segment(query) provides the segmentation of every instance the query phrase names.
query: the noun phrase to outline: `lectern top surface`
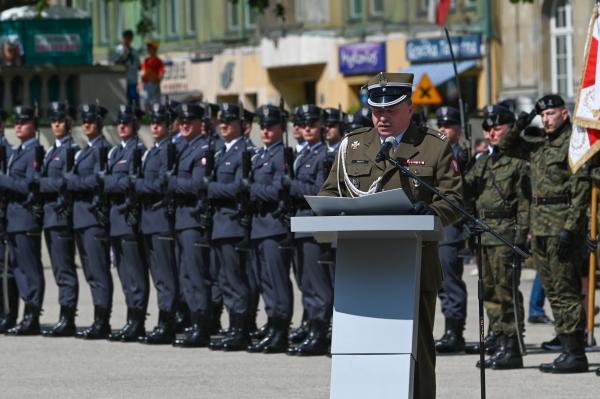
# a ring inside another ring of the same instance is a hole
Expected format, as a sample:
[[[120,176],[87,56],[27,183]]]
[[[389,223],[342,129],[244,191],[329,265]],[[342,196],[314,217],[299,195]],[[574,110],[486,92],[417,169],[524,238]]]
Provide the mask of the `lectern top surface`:
[[[400,215],[407,214],[412,208],[412,204],[406,195],[402,188],[385,191],[357,198],[341,197],[313,196],[304,196],[316,215],[321,216],[356,215]]]

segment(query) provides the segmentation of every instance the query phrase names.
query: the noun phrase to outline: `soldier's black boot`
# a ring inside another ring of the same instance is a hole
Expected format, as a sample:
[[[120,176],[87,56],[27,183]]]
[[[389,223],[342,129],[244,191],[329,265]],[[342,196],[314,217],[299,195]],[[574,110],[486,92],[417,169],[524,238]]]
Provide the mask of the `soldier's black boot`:
[[[254,331],[250,331],[250,337],[253,339],[261,340],[267,336],[270,333],[272,320],[270,317],[267,322],[262,326]]]
[[[145,326],[146,313],[144,309],[132,309],[131,320],[130,327],[124,331],[121,337],[121,342],[138,342],[143,339],[146,335]]]
[[[484,360],[484,368],[491,368],[493,363],[496,359],[499,356],[506,350],[507,340],[507,336],[503,334],[499,334],[494,336],[494,344],[498,346],[496,346],[496,351],[490,355],[487,359]],[[481,367],[481,362],[477,360],[476,367]]]
[[[579,331],[574,333],[561,335],[559,337],[563,346],[563,352],[551,363],[546,363],[539,366],[540,371],[548,373],[574,373],[587,372],[589,367],[585,352],[584,331]]]
[[[111,333],[111,327],[109,322],[110,318],[110,310],[106,308],[99,306],[95,306],[94,311],[94,320],[93,324],[89,327],[75,334],[75,338],[79,338],[89,340],[100,340],[107,339]]]
[[[3,334],[16,325],[18,316],[19,308],[19,296],[17,287],[16,282],[14,278],[9,278],[8,281],[7,300],[8,298],[8,313],[4,313],[0,321],[0,333]],[[4,292],[2,298],[2,310],[4,310]]]
[[[289,334],[288,339],[292,344],[299,344],[305,340],[308,334],[308,330],[309,326],[308,323],[308,319],[306,315],[306,311],[304,311],[301,325],[297,328],[291,330]]]
[[[222,328],[221,323],[221,318],[223,310],[223,306],[221,302],[221,304],[216,304],[212,305],[211,309],[210,316],[209,335],[214,335],[219,334]]]
[[[176,333],[183,333],[187,327],[191,326],[190,317],[190,311],[187,305],[183,300],[178,303],[177,309],[175,313],[175,327]]]
[[[250,337],[258,341],[247,346],[247,352],[252,353],[262,353],[264,350],[264,348],[274,330],[274,323],[278,323],[273,318],[269,318],[266,324],[256,331],[254,334],[250,333]]]
[[[209,320],[202,312],[191,312],[191,319],[192,325],[185,331],[184,335],[181,339],[177,339],[173,342],[173,346],[190,348],[205,347],[209,345],[210,338],[209,329]]]
[[[455,353],[465,351],[465,341],[463,335],[463,324],[461,320],[454,319],[446,319],[446,331],[442,337],[435,343],[437,353]]]
[[[162,310],[160,310],[158,323],[151,333],[140,339],[141,343],[153,345],[168,345],[173,344],[175,337],[175,326],[174,313]]]
[[[295,347],[293,354],[297,356],[318,356],[327,355],[329,350],[329,344],[326,337],[329,323],[321,320],[311,320],[309,323],[309,332],[306,339],[302,343]]]
[[[288,346],[289,320],[278,319],[274,319],[272,332],[268,337],[268,341],[264,345],[263,349],[263,353],[269,354],[278,353],[283,353],[287,352]]]
[[[58,322],[54,326],[49,329],[43,330],[42,334],[47,337],[67,337],[74,336],[76,332],[75,317],[76,309],[71,307],[61,306],[60,315]]]
[[[136,309],[132,308],[128,308],[127,313],[127,321],[125,325],[119,330],[115,332],[111,332],[109,336],[108,335],[108,340],[114,342],[121,341],[123,335],[129,333],[130,330],[132,326],[133,320],[133,313],[134,313]]]
[[[495,354],[495,358],[491,362],[491,368],[495,370],[518,369],[523,367],[523,361],[519,346],[518,339],[515,333],[515,335],[509,337],[504,335],[505,344],[500,351]]]
[[[231,325],[230,333],[224,337],[222,343],[221,343],[223,351],[241,351],[246,350],[250,342],[250,338],[248,328],[248,315],[242,314],[232,314],[231,317],[232,324]]]
[[[33,335],[37,335],[41,334],[39,319],[40,313],[40,308],[31,304],[26,304],[25,307],[23,318],[19,324],[12,328],[7,331],[8,335],[20,336]]]
[[[496,352],[500,345],[497,340],[497,336],[492,332],[494,331],[489,331],[484,339],[484,343],[485,353],[488,355],[492,355]],[[475,343],[469,344],[465,346],[465,352],[468,354],[479,354],[479,343],[477,342]]]
[[[555,336],[554,338],[549,341],[542,342],[541,347],[543,350],[550,351],[561,351],[562,349],[562,344],[560,340],[559,336]]]

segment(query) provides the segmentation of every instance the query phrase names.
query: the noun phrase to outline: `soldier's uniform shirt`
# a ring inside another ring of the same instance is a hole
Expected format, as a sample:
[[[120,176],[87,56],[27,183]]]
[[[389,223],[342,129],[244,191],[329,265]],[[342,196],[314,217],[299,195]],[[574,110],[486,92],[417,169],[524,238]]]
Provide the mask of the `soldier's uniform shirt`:
[[[572,126],[568,120],[552,134],[539,136],[522,134],[514,127],[503,137],[499,145],[501,150],[506,154],[522,158],[530,161],[530,174],[532,198],[530,218],[530,226],[533,237],[532,246],[533,263],[540,273],[543,285],[552,308],[555,321],[555,328],[558,334],[570,334],[585,329],[585,315],[580,298],[580,274],[579,270],[582,259],[582,255],[579,245],[575,245],[566,261],[559,260],[556,251],[556,236],[562,228],[575,233],[575,242],[582,242],[585,225],[585,215],[589,200],[589,180],[581,169],[573,175],[568,166],[568,153]]]
[[[95,201],[98,201],[100,186],[96,176],[100,169],[99,148],[111,148],[109,143],[101,134],[93,139],[82,149],[76,153],[73,173],[67,179],[67,189],[73,194],[73,227],[78,252],[80,256],[85,277],[90,287],[94,305],[107,309],[112,308],[113,284],[110,266],[108,227],[104,225],[105,221],[99,220],[96,214],[91,209]]]
[[[526,243],[529,224],[529,192],[528,165],[524,160],[503,155],[497,147],[492,154],[485,154],[476,161],[473,167],[465,176],[465,192],[476,199],[476,208],[479,218],[511,243],[522,244]],[[513,257],[512,250],[504,245],[501,241],[488,233],[484,233],[481,238],[482,250],[482,262],[484,286],[484,303],[489,317],[492,330],[495,334],[504,334],[512,337],[516,331],[512,287],[512,267]],[[522,299],[518,298],[518,310],[522,312]]]
[[[64,209],[62,215],[57,212],[57,206],[72,206],[72,204],[66,204],[63,195],[65,183],[63,175],[66,171],[66,156],[69,149],[76,151],[80,148],[75,144],[71,136],[67,134],[64,138],[56,140],[54,145],[49,149],[45,156],[42,168],[42,176],[40,180],[40,192],[44,194],[44,214],[43,223],[45,240],[50,254],[52,267],[56,282],[59,287],[59,302],[61,306],[76,307],[78,298],[78,280],[75,265],[75,249],[74,238],[71,230],[72,220],[72,209]]]
[[[6,223],[6,209],[2,208],[0,211],[0,229],[0,272],[2,272],[4,268],[5,243]],[[0,137],[0,146],[4,147],[6,154],[6,158],[5,162],[8,162],[9,159],[13,150],[12,147],[3,134]],[[0,298],[0,303],[3,303],[4,298]],[[12,272],[13,271],[9,270],[10,275],[12,278]],[[0,195],[5,195],[2,192]],[[7,205],[5,201],[4,206]]]
[[[41,261],[41,218],[33,212],[32,207],[25,204],[30,194],[30,187],[35,175],[34,167],[35,157],[35,149],[38,144],[37,139],[33,138],[20,144],[18,148],[13,151],[9,158],[7,174],[0,174],[0,189],[6,192],[8,196],[7,213],[7,224],[6,229],[11,247],[13,264],[12,269],[20,296],[26,304],[30,304],[38,308],[42,306],[44,295],[45,284]]]
[[[145,149],[135,136],[115,146],[109,153],[107,173],[105,177],[105,192],[110,195],[111,200],[110,215],[110,235],[118,273],[120,278],[128,309],[146,310],[148,305],[149,287],[148,268],[138,233],[138,225],[130,225],[128,218],[128,212],[137,210],[123,208],[127,203],[129,194],[135,189],[131,186],[130,175],[132,173],[134,149]],[[138,206],[134,202],[132,208]]]
[[[256,242],[256,252],[255,256],[259,278],[259,282],[268,317],[291,321],[293,305],[293,294],[289,271],[291,256],[290,251],[279,249],[280,242],[286,237],[288,229],[280,220],[274,217],[273,212],[279,207],[279,195],[281,188],[281,179],[284,175],[284,166],[283,145],[281,141],[268,147],[259,148],[252,161],[252,170],[253,182],[251,188],[251,199],[257,205],[257,209],[252,218],[251,238]]]
[[[350,180],[362,191],[366,191],[377,178],[381,177],[380,186],[382,190],[402,188],[412,202],[423,201],[431,205],[444,226],[456,221],[458,213],[446,203],[421,185],[400,174],[389,161],[375,162],[375,158],[381,148],[381,138],[376,128],[361,128],[344,137],[347,142],[345,167]],[[394,152],[391,158],[406,160],[411,170],[436,187],[458,206],[462,200],[462,187],[460,174],[453,163],[452,151],[445,137],[439,132],[418,127],[411,123]],[[436,294],[440,287],[442,278],[437,246],[436,242],[423,242],[422,258],[418,345],[418,357],[415,376],[415,397],[427,398],[435,397],[435,351],[433,333]],[[319,195],[347,197],[351,196],[338,167],[339,152],[332,169]]]
[[[175,261],[174,239],[171,235],[171,222],[167,213],[167,204],[163,203],[159,208],[154,206],[163,199],[162,190],[165,184],[165,179],[167,171],[167,150],[169,138],[166,138],[154,144],[144,155],[142,161],[142,177],[136,180],[135,189],[141,201],[142,208],[141,213],[140,229],[143,235],[145,255],[148,261],[153,282],[157,292],[157,298],[159,310],[170,312],[174,310],[178,292],[177,275]]]

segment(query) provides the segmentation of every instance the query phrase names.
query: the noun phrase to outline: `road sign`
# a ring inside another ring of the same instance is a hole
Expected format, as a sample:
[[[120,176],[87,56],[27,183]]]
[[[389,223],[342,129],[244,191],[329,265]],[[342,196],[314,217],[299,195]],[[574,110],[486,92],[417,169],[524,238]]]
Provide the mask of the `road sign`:
[[[426,73],[424,73],[420,81],[414,91],[412,96],[412,100],[414,104],[419,105],[440,105],[443,101],[441,96],[439,92]]]

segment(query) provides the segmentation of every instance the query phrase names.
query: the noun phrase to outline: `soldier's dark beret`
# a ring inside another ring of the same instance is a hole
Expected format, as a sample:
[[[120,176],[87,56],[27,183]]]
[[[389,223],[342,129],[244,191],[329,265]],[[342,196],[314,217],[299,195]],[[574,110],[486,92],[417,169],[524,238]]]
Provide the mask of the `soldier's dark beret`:
[[[80,113],[80,117],[83,122],[96,122],[104,119],[104,117],[108,114],[108,110],[102,106],[95,104],[82,104],[79,108]]]
[[[451,125],[460,125],[460,114],[459,110],[453,107],[448,106],[444,106],[439,108],[436,112],[437,122],[438,126]]]
[[[564,107],[565,105],[564,99],[560,96],[555,94],[549,94],[551,95],[546,95],[541,98],[536,102],[535,107],[537,113],[541,113],[543,111],[548,109],[555,108]]]
[[[507,124],[511,124],[515,122],[515,117],[513,112],[506,108],[502,106],[496,105],[488,105],[484,110],[484,123],[490,128],[499,125]]]
[[[279,107],[272,105],[263,105],[258,108],[257,111],[260,126],[269,125],[282,123],[284,119],[284,114],[283,116],[281,110]]]

